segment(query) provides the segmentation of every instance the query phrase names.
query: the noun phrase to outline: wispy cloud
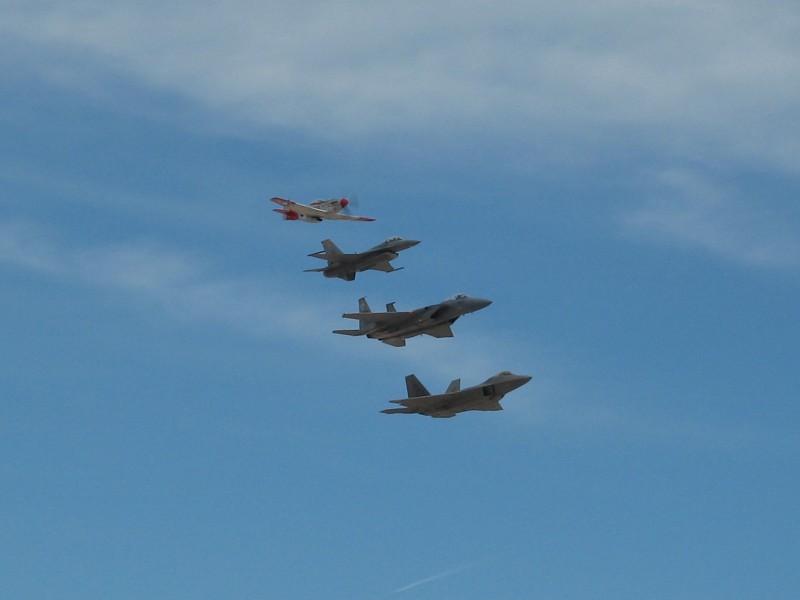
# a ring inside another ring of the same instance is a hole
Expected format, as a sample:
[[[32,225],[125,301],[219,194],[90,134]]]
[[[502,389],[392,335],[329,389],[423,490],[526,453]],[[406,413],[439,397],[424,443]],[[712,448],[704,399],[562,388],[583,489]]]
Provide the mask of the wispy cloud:
[[[47,236],[38,228],[27,223],[0,221],[0,261],[12,266],[63,280],[118,292],[127,300],[146,301],[177,320],[222,324],[248,335],[265,336],[317,337],[325,328],[320,306],[254,280],[229,278],[218,274],[200,257],[188,251],[180,251],[151,240],[128,242],[90,247],[77,247],[54,236]]]
[[[793,223],[787,211],[770,211],[770,204],[762,200],[746,202],[722,185],[718,185],[690,171],[682,170],[672,170],[662,173],[652,197],[642,205],[623,214],[621,221],[626,230],[648,240],[700,248],[708,252],[747,266],[777,268],[795,268],[800,266],[800,223]]]
[[[485,558],[480,560],[471,562],[442,572],[425,578],[404,586],[393,591],[393,593],[401,593],[435,581],[440,580],[483,564],[491,560],[495,560],[492,558]]]
[[[0,10],[0,31],[26,51],[13,54],[25,69],[60,85],[105,93],[108,81],[118,77],[185,97],[221,122],[286,127],[321,135],[338,136],[475,126],[484,131],[546,135],[551,145],[557,137],[579,138],[577,147],[606,138],[620,127],[645,133],[648,143],[669,146],[679,143],[684,152],[725,149],[796,170],[800,167],[797,119],[800,78],[800,19],[792,3],[754,4],[743,0],[649,3],[632,0],[606,0],[590,5],[574,0],[544,5],[508,0],[499,3],[435,1],[377,5],[361,0],[339,2],[263,3],[240,0],[230,3],[27,2],[6,2]]]
[[[28,222],[0,220],[0,264],[62,281],[102,289],[117,295],[115,301],[125,304],[146,305],[177,321],[222,326],[241,334],[260,339],[282,338],[303,345],[311,343],[337,353],[346,345],[350,358],[365,363],[404,363],[410,371],[439,374],[446,379],[468,372],[475,372],[477,377],[488,376],[499,370],[510,368],[512,357],[517,353],[509,342],[478,331],[469,336],[455,340],[411,339],[403,352],[374,340],[356,339],[331,334],[331,316],[348,308],[351,294],[336,293],[310,297],[271,280],[269,275],[230,277],[198,253],[175,248],[153,240],[142,240],[91,246],[75,244]],[[441,343],[449,343],[448,361],[434,360],[441,357]],[[352,322],[337,322],[334,316],[334,323],[344,328],[352,327]],[[398,393],[402,388],[402,381],[398,381]]]

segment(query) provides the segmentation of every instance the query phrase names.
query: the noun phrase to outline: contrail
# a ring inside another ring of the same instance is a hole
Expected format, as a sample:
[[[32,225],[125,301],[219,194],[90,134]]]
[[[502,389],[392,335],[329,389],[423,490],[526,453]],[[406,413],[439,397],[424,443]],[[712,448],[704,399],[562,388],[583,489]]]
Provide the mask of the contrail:
[[[485,558],[477,561],[474,561],[458,567],[453,568],[432,576],[417,581],[395,590],[391,593],[400,593],[425,584],[447,577],[493,559],[494,558]]]

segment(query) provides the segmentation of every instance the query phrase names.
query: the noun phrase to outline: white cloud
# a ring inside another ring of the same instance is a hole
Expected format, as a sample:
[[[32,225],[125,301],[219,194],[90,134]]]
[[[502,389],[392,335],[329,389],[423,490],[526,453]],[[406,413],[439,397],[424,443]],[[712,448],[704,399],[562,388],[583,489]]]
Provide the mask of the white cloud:
[[[711,253],[747,266],[778,268],[795,268],[800,266],[800,237],[797,226],[786,213],[786,209],[779,211],[770,209],[771,204],[764,201],[745,202],[737,198],[735,193],[692,172],[683,170],[671,170],[662,173],[658,180],[659,190],[643,205],[622,215],[621,221],[628,231],[655,241],[701,248]]]
[[[88,286],[115,293],[120,303],[146,304],[176,320],[192,324],[212,324],[258,339],[280,338],[302,345],[309,344],[326,348],[335,355],[346,348],[349,360],[364,364],[405,364],[408,369],[422,374],[434,372],[444,379],[466,373],[475,373],[470,385],[514,364],[523,353],[512,342],[476,331],[454,340],[437,340],[420,336],[409,340],[406,348],[400,350],[373,340],[332,335],[331,317],[339,328],[350,328],[354,322],[336,322],[336,315],[349,308],[350,294],[333,292],[317,298],[296,293],[266,276],[233,278],[217,273],[213,265],[199,255],[149,240],[90,246],[77,246],[28,223],[0,220],[0,264],[76,284]],[[447,344],[447,360],[442,360],[442,344]],[[399,380],[397,389],[400,393],[404,388]]]
[[[508,0],[497,3],[436,1],[375,4],[364,0],[337,2],[265,3],[241,0],[234,2],[123,3],[119,2],[10,2],[0,9],[0,31],[22,44],[27,56],[18,60],[61,85],[109,87],[118,76],[185,97],[220,120],[246,127],[279,126],[320,135],[342,136],[417,131],[454,127],[548,139],[551,144],[566,136],[583,144],[610,145],[621,132],[637,131],[647,144],[691,154],[729,152],[796,171],[800,163],[797,90],[800,86],[800,17],[794,3],[701,0],[661,2],[609,0],[589,4],[575,0],[546,4]]]
[[[77,247],[44,234],[41,230],[26,223],[0,221],[0,261],[14,267],[60,279],[66,282],[82,284],[120,293],[128,301],[147,302],[174,318],[192,323],[201,322],[225,325],[236,331],[259,337],[279,335],[297,338],[316,338],[325,328],[320,306],[254,280],[229,278],[214,274],[213,269],[198,256],[151,241],[128,242],[92,247]]]

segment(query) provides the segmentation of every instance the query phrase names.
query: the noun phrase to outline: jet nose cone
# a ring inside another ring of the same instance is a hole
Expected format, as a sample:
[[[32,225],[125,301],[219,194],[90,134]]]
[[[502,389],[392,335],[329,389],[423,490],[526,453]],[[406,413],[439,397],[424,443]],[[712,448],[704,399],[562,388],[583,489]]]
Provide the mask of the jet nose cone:
[[[472,301],[476,311],[484,308],[492,304],[491,300],[480,298],[473,298]]]
[[[513,389],[516,389],[528,383],[533,377],[529,375],[515,375],[512,381]]]
[[[404,240],[405,243],[408,248],[418,245],[421,242],[418,240]]]

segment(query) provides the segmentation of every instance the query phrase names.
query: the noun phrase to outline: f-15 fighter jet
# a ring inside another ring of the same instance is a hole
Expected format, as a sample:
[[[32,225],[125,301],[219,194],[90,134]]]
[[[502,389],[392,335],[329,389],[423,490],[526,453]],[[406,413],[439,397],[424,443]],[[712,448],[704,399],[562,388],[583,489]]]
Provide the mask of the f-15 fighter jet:
[[[400,237],[392,237],[380,244],[364,252],[358,253],[344,253],[329,239],[322,241],[323,251],[310,254],[309,256],[326,260],[329,264],[325,267],[305,270],[304,272],[322,272],[325,277],[332,278],[336,277],[348,281],[354,281],[356,273],[368,270],[375,270],[389,272],[403,269],[401,267],[396,269],[391,265],[390,261],[398,257],[398,252],[419,244],[418,240],[407,240]]]
[[[410,311],[398,312],[392,302],[386,305],[387,312],[372,312],[369,307],[365,298],[359,298],[359,313],[344,313],[343,318],[358,319],[360,324],[359,330],[334,330],[334,333],[355,336],[365,335],[369,338],[377,339],[392,346],[401,347],[406,345],[405,339],[423,334],[439,338],[453,336],[451,326],[460,316],[477,311],[491,304],[490,300],[474,298],[461,294],[437,304]]]
[[[439,418],[453,417],[458,413],[472,410],[483,411],[497,411],[503,409],[499,402],[503,396],[527,383],[533,377],[526,375],[517,375],[508,371],[502,371],[478,385],[460,390],[460,379],[454,380],[443,394],[431,395],[421,382],[413,374],[406,377],[408,399],[395,400],[389,401],[404,407],[387,409],[380,412],[390,414],[419,414]]]
[[[270,200],[278,204],[283,208],[273,210],[283,215],[284,220],[294,221],[299,220],[310,222],[319,222],[324,220],[375,221],[375,218],[349,215],[341,212],[351,203],[347,198],[314,201],[307,205],[278,197],[274,197]]]

